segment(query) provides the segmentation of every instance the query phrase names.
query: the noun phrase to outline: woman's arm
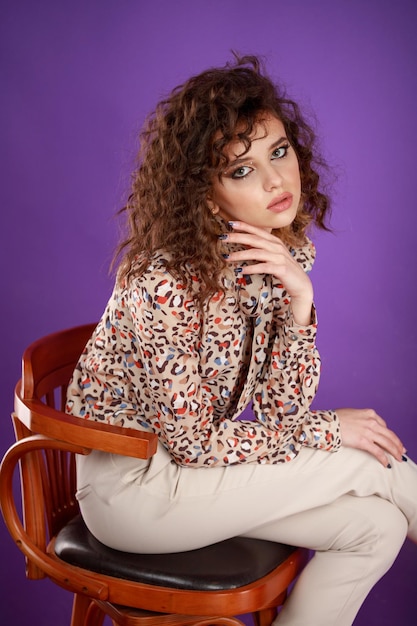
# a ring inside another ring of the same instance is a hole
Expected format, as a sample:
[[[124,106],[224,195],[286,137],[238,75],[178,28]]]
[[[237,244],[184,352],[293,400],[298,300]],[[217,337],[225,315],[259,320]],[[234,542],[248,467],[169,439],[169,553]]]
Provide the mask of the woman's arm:
[[[294,324],[290,315],[286,322],[278,324],[271,352],[270,362],[255,392],[253,408],[257,419],[269,427],[293,436],[302,445],[335,452],[341,445],[339,420],[335,411],[312,411],[310,407],[317,391],[320,375],[320,357],[315,345],[316,333],[315,309],[311,324],[304,326]]]
[[[300,444],[328,450],[337,450],[340,444],[339,421],[335,411],[311,411],[310,406],[317,390],[320,373],[320,359],[315,345],[316,333],[316,318],[313,303],[313,288],[309,277],[300,263],[278,237],[264,230],[242,222],[233,222],[233,232],[228,234],[226,240],[246,247],[229,255],[229,260],[233,265],[243,263],[242,274],[270,274],[275,284],[274,293],[274,337],[268,364],[255,392],[253,408],[257,419],[270,428],[280,431],[282,437],[291,438]]]

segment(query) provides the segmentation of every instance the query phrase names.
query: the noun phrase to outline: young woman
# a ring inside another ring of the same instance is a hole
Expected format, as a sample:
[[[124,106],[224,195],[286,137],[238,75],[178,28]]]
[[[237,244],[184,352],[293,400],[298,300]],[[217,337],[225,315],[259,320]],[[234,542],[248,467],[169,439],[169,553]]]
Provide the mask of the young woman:
[[[68,392],[68,412],[87,418],[158,433],[159,451],[149,462],[97,452],[78,460],[78,496],[82,514],[92,533],[105,544],[120,550],[143,552],[187,551],[239,534],[302,546],[316,551],[275,623],[282,625],[346,626],[351,624],[367,593],[393,562],[407,534],[417,542],[417,470],[399,439],[374,410],[346,409],[315,411],[309,409],[319,382],[320,362],[315,344],[316,324],[312,285],[308,274],[314,259],[314,247],[305,232],[310,224],[324,228],[329,199],[320,191],[312,133],[295,103],[285,98],[260,69],[257,58],[246,57],[224,68],[210,70],[190,79],[159,104],[143,132],[139,163],[126,209],[128,233],[120,249],[121,259],[114,292],[98,325],[79,362]],[[252,402],[253,418],[242,418],[242,411]]]

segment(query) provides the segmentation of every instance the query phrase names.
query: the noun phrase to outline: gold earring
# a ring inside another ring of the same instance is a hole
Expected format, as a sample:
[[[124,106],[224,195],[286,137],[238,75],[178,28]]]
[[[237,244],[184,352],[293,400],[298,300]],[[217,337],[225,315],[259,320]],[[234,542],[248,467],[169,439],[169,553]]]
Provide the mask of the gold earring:
[[[213,201],[209,200],[208,203],[209,210],[211,211],[212,215],[216,215],[217,214],[219,209],[218,207]]]

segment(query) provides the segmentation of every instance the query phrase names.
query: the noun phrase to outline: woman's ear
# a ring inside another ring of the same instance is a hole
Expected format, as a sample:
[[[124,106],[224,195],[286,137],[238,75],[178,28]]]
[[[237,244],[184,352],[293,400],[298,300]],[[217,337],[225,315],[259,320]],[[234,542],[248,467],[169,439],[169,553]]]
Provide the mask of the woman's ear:
[[[219,207],[214,201],[211,197],[208,196],[207,199],[207,204],[212,214],[214,215],[218,214],[220,208]]]

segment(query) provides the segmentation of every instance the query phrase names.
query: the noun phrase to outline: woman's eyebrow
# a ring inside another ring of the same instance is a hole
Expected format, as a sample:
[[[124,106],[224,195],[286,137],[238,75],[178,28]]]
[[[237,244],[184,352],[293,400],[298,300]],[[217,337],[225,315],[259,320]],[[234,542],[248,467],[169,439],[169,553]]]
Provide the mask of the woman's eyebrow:
[[[285,136],[283,136],[280,138],[272,144],[271,143],[270,150],[278,146],[282,143],[284,142],[288,142],[288,138]]]

